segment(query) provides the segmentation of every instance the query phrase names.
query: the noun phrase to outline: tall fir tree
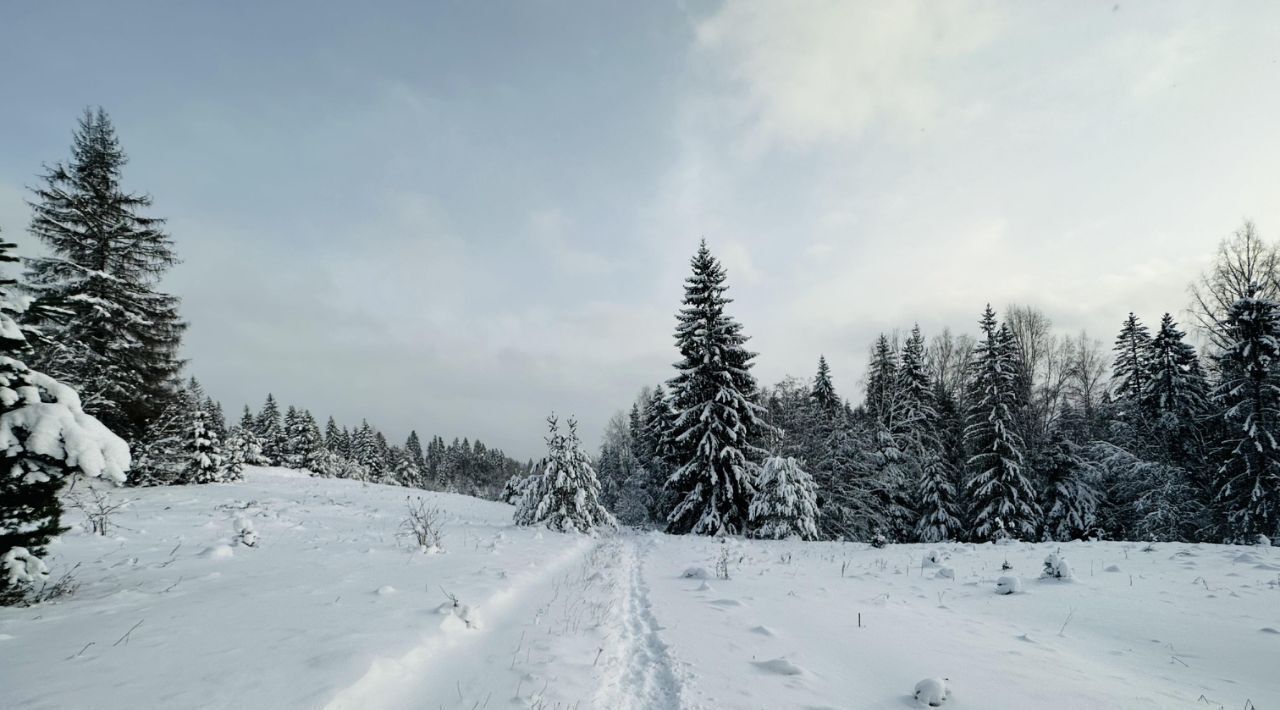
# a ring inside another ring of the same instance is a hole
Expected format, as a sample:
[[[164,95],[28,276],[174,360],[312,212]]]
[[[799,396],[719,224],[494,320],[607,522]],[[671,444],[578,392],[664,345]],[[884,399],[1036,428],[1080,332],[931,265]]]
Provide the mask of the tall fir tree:
[[[29,230],[47,249],[48,255],[27,259],[27,285],[40,304],[57,307],[35,311],[42,335],[34,358],[39,368],[81,390],[86,411],[99,417],[109,427],[132,441],[141,437],[180,385],[177,377],[183,363],[177,355],[185,325],[178,315],[179,299],[156,290],[161,277],[178,262],[171,239],[163,230],[163,220],[142,214],[151,204],[150,196],[126,192],[121,186],[122,169],[127,161],[106,112],[85,110],[74,133],[71,160],[48,168],[31,200],[33,215]]]
[[[667,482],[677,502],[667,517],[670,533],[739,534],[747,529],[754,474],[765,452],[755,445],[768,426],[762,418],[763,408],[756,402],[757,384],[750,371],[755,354],[744,348],[747,341],[740,324],[726,313],[728,303],[725,270],[709,251],[704,239],[691,262],[692,274],[686,281],[684,304],[679,314],[675,337],[682,359],[676,364],[677,374],[670,382],[675,418],[672,437],[679,466]]]
[[[1275,539],[1280,535],[1280,443],[1276,440],[1280,425],[1280,305],[1251,291],[1231,307],[1226,316],[1229,339],[1227,349],[1218,357],[1222,380],[1213,393],[1213,400],[1227,429],[1219,472],[1220,482],[1217,499],[1225,514],[1229,539],[1252,544],[1258,534]]]
[[[1024,472],[1021,442],[1015,430],[1015,409],[1017,402],[1017,364],[1016,345],[1007,327],[997,325],[995,313],[988,304],[980,320],[983,336],[974,351],[974,369],[971,387],[973,403],[969,413],[965,439],[970,455],[967,465],[970,474],[966,487],[972,508],[972,537],[980,542],[1011,536],[1030,540],[1035,534],[1040,513],[1032,487]]]

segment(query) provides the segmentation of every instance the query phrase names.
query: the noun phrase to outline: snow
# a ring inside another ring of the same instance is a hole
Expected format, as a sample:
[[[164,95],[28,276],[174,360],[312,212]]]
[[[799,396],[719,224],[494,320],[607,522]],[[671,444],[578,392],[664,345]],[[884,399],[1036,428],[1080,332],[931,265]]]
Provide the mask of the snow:
[[[119,516],[114,537],[81,532],[75,510],[64,521],[72,527],[45,559],[54,578],[76,564],[80,588],[73,596],[27,608],[0,608],[0,682],[8,706],[23,708],[555,708],[624,710],[926,707],[941,680],[947,709],[1136,708],[1271,707],[1279,703],[1280,548],[1163,543],[1149,553],[1140,542],[889,545],[732,539],[732,578],[703,583],[725,546],[713,538],[620,531],[593,537],[511,525],[512,506],[455,495],[422,493],[442,513],[450,554],[425,555],[396,535],[404,517],[404,489],[247,466],[244,482],[121,490],[132,502]],[[994,594],[1004,560],[1027,575],[1037,574],[1049,554],[1072,561],[1074,582],[1026,577],[1021,595]],[[259,540],[252,549],[234,540],[249,521]]]

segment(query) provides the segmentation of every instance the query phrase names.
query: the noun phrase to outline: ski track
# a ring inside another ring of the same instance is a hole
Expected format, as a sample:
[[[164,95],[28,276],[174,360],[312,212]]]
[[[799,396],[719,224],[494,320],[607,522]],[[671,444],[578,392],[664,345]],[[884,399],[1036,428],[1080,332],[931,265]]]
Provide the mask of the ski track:
[[[324,706],[324,710],[351,710],[408,708],[480,707],[480,701],[489,702],[491,693],[481,691],[478,701],[472,698],[472,680],[482,684],[497,658],[512,656],[507,633],[524,619],[533,619],[535,624],[540,616],[539,607],[559,593],[553,587],[561,572],[575,561],[579,561],[598,545],[598,541],[584,540],[533,573],[521,576],[514,584],[479,603],[480,629],[449,631],[439,627],[441,616],[433,616],[425,636],[420,643],[399,657],[386,657],[375,659],[363,677],[338,693]]]
[[[666,645],[658,636],[659,627],[653,613],[643,569],[645,559],[654,544],[646,538],[637,537],[621,542],[620,564],[621,568],[619,591],[620,626],[611,639],[612,672],[601,685],[594,702],[594,707],[621,710],[680,710],[685,707],[682,698],[682,685],[675,671]]]

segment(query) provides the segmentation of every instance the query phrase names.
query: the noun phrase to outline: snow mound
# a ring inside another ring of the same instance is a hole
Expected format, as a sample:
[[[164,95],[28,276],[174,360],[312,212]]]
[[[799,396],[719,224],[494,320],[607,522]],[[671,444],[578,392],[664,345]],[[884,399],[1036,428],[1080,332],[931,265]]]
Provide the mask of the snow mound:
[[[772,637],[776,635],[774,631],[768,627],[763,625],[758,625],[749,629],[753,633],[765,636]]]
[[[930,707],[938,707],[943,705],[949,697],[949,690],[946,678],[925,678],[915,685],[913,696],[918,703],[926,704]]]
[[[783,656],[778,658],[765,661],[752,661],[752,664],[764,671],[773,674],[779,675],[796,676],[804,673],[804,670]]]
[[[936,567],[941,565],[947,559],[948,555],[940,550],[935,550],[926,554],[923,561],[923,566],[928,567]]]
[[[1019,593],[1022,591],[1022,583],[1020,578],[1015,576],[1002,576],[997,580],[996,587],[997,594],[1008,595]]]
[[[219,560],[228,559],[234,556],[234,550],[230,545],[224,544],[218,544],[205,549],[200,556],[206,559]]]
[[[935,574],[935,577],[941,579],[955,579],[955,571],[952,567],[944,566],[938,569]]]
[[[701,567],[688,567],[681,575],[682,578],[691,579],[699,579],[703,580],[707,579],[711,576],[705,568]]]
[[[377,589],[375,593],[380,596],[389,596],[394,594],[398,591],[394,586],[388,585],[383,585]]]
[[[1117,573],[1123,570],[1117,565],[1113,564],[1105,567],[1104,571],[1108,572]]]

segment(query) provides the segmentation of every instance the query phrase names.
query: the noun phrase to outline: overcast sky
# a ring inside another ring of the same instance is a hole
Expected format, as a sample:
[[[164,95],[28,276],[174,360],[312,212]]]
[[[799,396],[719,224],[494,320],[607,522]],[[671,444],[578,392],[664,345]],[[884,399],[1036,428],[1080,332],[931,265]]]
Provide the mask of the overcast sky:
[[[478,437],[521,458],[539,455],[545,413],[577,413],[592,446],[607,419],[643,386],[670,377],[672,333],[687,263],[701,236],[727,266],[736,315],[752,338],[761,383],[812,372],[819,352],[828,355],[841,394],[857,398],[867,346],[877,332],[920,323],[928,335],[945,325],[971,332],[985,302],[1038,304],[1064,332],[1086,329],[1109,343],[1129,309],[1151,322],[1186,305],[1185,288],[1224,237],[1250,216],[1269,239],[1280,234],[1280,3],[1270,2],[581,2],[93,2],[9,2],[0,14],[0,230],[30,250],[24,199],[43,163],[66,159],[72,127],[83,105],[104,105],[129,155],[125,186],[152,194],[185,262],[164,283],[183,300],[192,370],[232,412],[267,393],[349,424],[365,416],[397,440],[408,432]]]

